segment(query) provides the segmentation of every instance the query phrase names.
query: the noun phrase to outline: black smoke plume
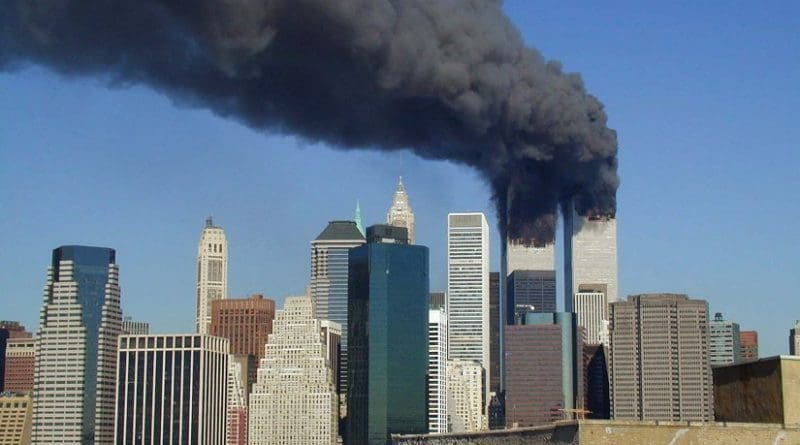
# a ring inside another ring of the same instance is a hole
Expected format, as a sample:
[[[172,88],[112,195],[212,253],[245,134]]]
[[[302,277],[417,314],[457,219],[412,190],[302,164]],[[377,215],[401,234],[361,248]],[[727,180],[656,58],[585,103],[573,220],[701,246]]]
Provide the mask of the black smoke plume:
[[[545,60],[535,49],[527,48],[496,0],[5,0],[0,3],[0,70],[9,70],[29,63],[42,64],[62,74],[98,76],[113,85],[146,84],[185,105],[207,108],[260,130],[294,135],[344,148],[387,150],[410,149],[423,158],[447,160],[475,167],[492,185],[502,232],[525,242],[551,242],[559,203],[572,199],[579,214],[615,215],[617,133],[608,128],[602,103],[585,91],[580,75],[563,72],[559,62]]]

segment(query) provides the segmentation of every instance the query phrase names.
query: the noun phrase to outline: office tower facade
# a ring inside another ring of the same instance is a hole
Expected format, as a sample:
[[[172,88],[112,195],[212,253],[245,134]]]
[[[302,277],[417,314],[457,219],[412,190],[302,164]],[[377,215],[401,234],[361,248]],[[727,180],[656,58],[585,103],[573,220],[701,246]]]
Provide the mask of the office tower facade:
[[[716,313],[714,319],[709,322],[709,358],[711,366],[719,366],[732,364],[741,362],[740,328],[738,324],[724,319],[722,313]]]
[[[484,403],[488,403],[488,390],[490,379],[490,320],[489,301],[490,297],[489,280],[489,229],[485,216],[481,213],[450,213],[448,217],[448,277],[447,306],[449,334],[449,359],[473,361],[484,367]]]
[[[794,328],[790,329],[789,342],[790,355],[796,355],[800,354],[800,320],[795,322]]]
[[[228,249],[226,235],[222,228],[213,224],[213,219],[209,217],[202,232],[198,246],[197,263],[197,293],[196,332],[202,334],[208,334],[211,321],[211,307],[213,301],[227,298],[228,282]]]
[[[583,371],[583,334],[573,313],[537,313],[529,312],[520,320],[521,324],[505,326],[506,381],[505,419],[508,427],[522,427],[533,426],[571,418],[572,410],[583,409],[584,394]]]
[[[35,338],[13,338],[8,340],[5,358],[5,391],[17,393],[28,393],[33,390],[35,365]]]
[[[351,221],[331,221],[315,240],[311,242],[311,262],[310,297],[314,300],[315,318],[333,321],[343,327],[341,342],[341,354],[339,362],[337,393],[341,396],[346,395],[347,381],[347,356],[348,334],[345,328],[348,324],[348,252],[350,248],[362,245],[366,242],[364,236],[359,230],[355,223]]]
[[[250,355],[241,355],[231,354],[229,358],[229,363],[227,381],[226,429],[225,436],[225,441],[226,445],[247,445],[248,394],[250,387],[247,386],[248,369],[250,365],[249,361]]]
[[[250,395],[249,429],[248,438],[250,445],[314,445],[319,444],[334,445],[337,439],[338,403],[332,369],[322,332],[321,322],[314,317],[313,300],[308,297],[286,297],[283,308],[277,311],[272,333],[267,343],[267,351],[259,366],[258,379]]]
[[[446,292],[431,292],[429,298],[429,309],[440,309],[444,310],[446,306]]]
[[[6,351],[8,340],[19,338],[30,338],[31,336],[19,322],[15,321],[0,321],[0,392],[6,391],[4,381],[6,361]]]
[[[430,309],[428,323],[428,433],[448,433],[447,377],[447,316],[443,309]]]
[[[0,445],[31,445],[32,408],[32,402],[29,395],[21,395],[8,392],[0,394]]]
[[[131,317],[124,317],[122,323],[122,334],[127,335],[149,335],[149,323],[146,322],[133,320]]]
[[[515,270],[507,277],[507,325],[517,324],[518,320],[530,312],[547,313],[556,313],[556,284],[555,271],[519,270]]]
[[[333,373],[333,381],[338,383],[340,381],[339,370],[339,362],[342,356],[341,346],[342,328],[340,324],[327,320],[320,320],[321,327],[326,356]],[[337,393],[339,400],[339,416],[340,420],[346,416],[346,407],[341,402],[341,396]]]
[[[607,346],[603,344],[585,344],[584,349],[585,383],[586,381],[585,407],[588,412],[585,417],[592,419],[610,419],[611,414],[610,407],[609,380],[607,361]]]
[[[749,331],[741,331],[740,336],[741,360],[744,362],[754,361],[759,359],[758,344],[758,333],[754,329]]]
[[[489,391],[496,394],[500,392],[500,376],[501,372],[500,363],[500,331],[504,324],[501,320],[500,315],[500,272],[490,272],[489,279],[489,299],[490,353],[490,361],[489,370],[490,378]]]
[[[572,307],[577,316],[578,325],[584,327],[586,334],[586,340],[587,344],[598,344],[603,343],[607,344],[607,322],[609,317],[608,312],[607,292],[605,286],[601,286],[581,285],[578,290],[572,297],[573,302]]]
[[[367,228],[367,244],[350,250],[349,297],[349,381],[347,403],[346,444],[386,444],[392,434],[422,434],[428,431],[427,406],[429,262],[427,247],[407,244],[404,228],[393,228],[394,238],[388,236],[390,231],[381,225]]]
[[[408,240],[409,244],[415,244],[415,216],[409,203],[408,196],[406,192],[402,180],[400,176],[397,188],[393,197],[392,204],[387,213],[386,223],[391,226],[398,227],[405,227],[408,233]]]
[[[447,361],[447,397],[449,430],[455,433],[487,430],[488,424],[484,411],[485,404],[484,399],[484,369],[478,362],[456,359]]]
[[[58,443],[70,443],[86,445],[112,443],[114,431],[115,378],[117,338],[121,330],[120,289],[118,281],[119,274],[114,249],[83,246],[63,246],[54,250],[44,291],[44,300],[40,315],[40,324],[35,354],[32,441],[37,444]]]
[[[609,365],[610,369],[612,418],[622,420],[707,421],[713,420],[712,377],[709,358],[709,347],[708,304],[703,300],[690,299],[684,294],[645,294],[631,296],[626,300],[610,303],[610,350]]]
[[[229,364],[229,343],[227,339],[201,334],[175,334],[171,335],[123,335],[119,337],[116,401],[116,419],[114,431],[114,444],[119,445],[193,444],[220,445],[225,443],[227,394],[227,380]]]

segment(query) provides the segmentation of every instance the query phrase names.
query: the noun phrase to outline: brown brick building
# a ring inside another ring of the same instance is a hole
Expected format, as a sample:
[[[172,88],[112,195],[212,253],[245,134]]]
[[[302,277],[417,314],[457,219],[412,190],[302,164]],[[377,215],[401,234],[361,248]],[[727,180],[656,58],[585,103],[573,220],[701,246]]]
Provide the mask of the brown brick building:
[[[740,331],[741,362],[747,362],[754,361],[759,359],[758,344],[758,335],[757,331]]]
[[[6,352],[7,344],[11,339],[24,338],[31,338],[32,334],[26,331],[23,325],[16,321],[0,320],[0,392],[5,391],[4,378],[5,380]]]
[[[20,393],[27,393],[33,390],[34,376],[35,348],[35,339],[31,338],[20,337],[18,338],[12,338],[7,341],[4,378],[5,384],[5,391]]]

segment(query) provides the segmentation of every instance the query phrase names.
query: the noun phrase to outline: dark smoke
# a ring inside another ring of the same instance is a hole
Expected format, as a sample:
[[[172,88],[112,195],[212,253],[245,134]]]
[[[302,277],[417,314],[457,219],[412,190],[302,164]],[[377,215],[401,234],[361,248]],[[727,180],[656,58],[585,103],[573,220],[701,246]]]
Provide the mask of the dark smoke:
[[[535,49],[525,48],[519,33],[503,13],[498,0],[7,0],[0,2],[0,69],[9,70],[30,63],[42,64],[65,75],[98,75],[112,85],[147,84],[184,105],[205,107],[264,131],[292,134],[340,147],[385,150],[411,149],[422,158],[442,159],[465,164],[479,170],[492,186],[502,231],[526,242],[551,242],[559,204],[573,198],[579,214],[615,214],[617,133],[607,127],[602,104],[586,92],[579,74],[564,73],[558,62],[546,61]]]

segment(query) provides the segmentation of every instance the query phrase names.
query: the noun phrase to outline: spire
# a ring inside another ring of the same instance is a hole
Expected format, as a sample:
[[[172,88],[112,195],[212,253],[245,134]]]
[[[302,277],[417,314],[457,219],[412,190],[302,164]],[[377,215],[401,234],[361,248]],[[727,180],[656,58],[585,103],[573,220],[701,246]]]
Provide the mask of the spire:
[[[397,192],[405,192],[404,186],[402,180],[402,176],[399,176],[399,180],[397,188]]]
[[[355,213],[355,222],[358,229],[361,233],[364,237],[365,233],[362,221],[360,205],[360,203],[358,199],[357,202]]]
[[[208,216],[206,219],[206,227],[213,227],[213,220],[212,216]]]

